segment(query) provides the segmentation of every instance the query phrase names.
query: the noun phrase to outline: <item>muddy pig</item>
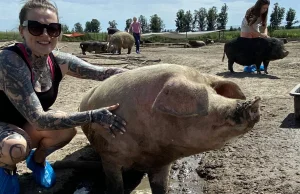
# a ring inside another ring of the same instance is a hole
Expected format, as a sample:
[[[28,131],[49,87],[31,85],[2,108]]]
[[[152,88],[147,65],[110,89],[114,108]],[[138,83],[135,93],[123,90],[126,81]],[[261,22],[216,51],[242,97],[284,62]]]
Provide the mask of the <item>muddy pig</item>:
[[[223,62],[226,54],[228,58],[228,69],[230,72],[234,72],[233,67],[234,62],[244,66],[250,66],[254,64],[256,65],[257,73],[261,74],[260,70],[260,66],[263,61],[265,74],[268,74],[268,66],[270,61],[281,59],[285,58],[289,53],[289,52],[285,50],[283,41],[276,38],[248,38],[238,37],[224,44],[224,52],[222,60]]]
[[[110,41],[108,42],[107,49],[108,52],[112,52],[115,53],[115,51],[118,51],[119,54],[121,54],[121,49],[128,49],[127,55],[131,53],[131,50],[135,42],[133,35],[127,32],[120,31],[115,33],[110,37]]]
[[[165,194],[168,190],[168,181],[170,166],[177,159],[220,148],[227,142],[246,133],[253,128],[260,118],[259,107],[260,97],[248,101],[238,85],[224,78],[218,76],[200,73],[195,68],[173,64],[157,64],[138,68],[112,76],[87,92],[82,99],[79,110],[84,111],[104,107],[118,103],[121,105],[113,113],[123,118],[127,123],[126,127],[127,131],[122,135],[116,134],[115,138],[98,124],[90,124],[81,126],[83,131],[92,146],[101,157],[102,162],[107,182],[107,193],[114,194],[130,193],[131,191],[124,191],[122,171],[133,169],[148,174],[151,189],[153,194]]]
[[[91,52],[95,51],[96,55],[98,53],[106,53],[107,51],[107,42],[88,41],[84,41],[86,42],[81,42],[80,45],[81,51],[82,49],[82,54],[85,55],[87,54],[84,52]]]
[[[190,44],[192,48],[197,48],[201,47],[206,46],[206,43],[203,41],[190,40],[188,43]]]

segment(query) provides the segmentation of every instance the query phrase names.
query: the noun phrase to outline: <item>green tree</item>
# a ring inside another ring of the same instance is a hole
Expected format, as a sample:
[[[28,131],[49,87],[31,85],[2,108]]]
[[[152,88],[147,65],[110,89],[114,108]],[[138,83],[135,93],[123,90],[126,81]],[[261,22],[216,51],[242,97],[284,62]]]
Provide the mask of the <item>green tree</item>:
[[[197,27],[199,31],[204,31],[206,29],[207,23],[207,10],[205,8],[201,8],[198,10],[194,10],[194,22],[193,24],[196,29]]]
[[[218,19],[217,8],[214,6],[208,10],[207,17],[207,30],[210,31],[214,30],[216,29],[217,19]]]
[[[221,11],[218,16],[217,21],[219,24],[218,29],[226,29],[226,25],[228,21],[228,5],[227,7],[226,3],[222,6]]]
[[[188,12],[187,10],[184,16],[184,32],[188,32],[193,30],[193,14],[192,16],[190,9]]]
[[[183,32],[185,29],[185,14],[183,9],[181,9],[177,12],[176,17],[175,23],[176,27],[176,31],[179,32]]]
[[[285,29],[291,29],[293,25],[299,22],[300,21],[296,20],[296,11],[294,9],[290,8],[289,9],[286,15],[286,22],[287,22],[285,27],[287,28]]]
[[[66,24],[62,24],[62,32],[64,33],[68,33],[69,32],[69,28]]]
[[[118,25],[115,20],[111,20],[113,21],[109,21],[108,23],[111,28],[117,28],[117,24]]]
[[[90,21],[91,27],[91,32],[97,33],[101,31],[101,29],[100,22],[96,19],[92,19],[91,23]]]
[[[155,15],[150,16],[150,30],[153,32],[161,32],[164,27],[163,21],[157,14],[153,14]]]
[[[276,30],[279,29],[280,24],[284,17],[285,9],[286,8],[280,7],[278,3],[275,3],[274,6],[274,8],[270,16],[270,27],[272,30]]]
[[[83,31],[88,32],[92,32],[91,26],[91,22],[87,21],[85,25],[85,30]]]
[[[129,28],[131,23],[132,23],[132,19],[130,18],[126,20],[126,24],[125,31],[128,31]]]
[[[149,27],[146,17],[142,15],[140,15],[138,19],[139,23],[140,21],[142,32],[144,33],[148,33],[150,31],[149,28]]]
[[[74,30],[72,31],[82,33],[83,32],[83,28],[81,24],[78,22],[74,24]]]

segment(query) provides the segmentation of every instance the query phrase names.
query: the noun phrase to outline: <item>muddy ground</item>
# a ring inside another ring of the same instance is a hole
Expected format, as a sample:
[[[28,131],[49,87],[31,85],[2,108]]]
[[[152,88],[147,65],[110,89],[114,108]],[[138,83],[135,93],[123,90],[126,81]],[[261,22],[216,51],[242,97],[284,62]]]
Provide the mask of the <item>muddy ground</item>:
[[[141,55],[133,53],[127,57],[125,49],[121,56],[87,54],[84,59],[96,65],[125,67],[131,69],[146,65],[157,64],[159,59],[165,63],[175,63],[194,67],[202,72],[223,76],[236,82],[242,89],[248,98],[258,96],[262,97],[261,108],[261,120],[252,131],[228,144],[222,149],[193,156],[176,161],[173,166],[171,174],[171,193],[196,193],[223,194],[256,193],[289,194],[300,193],[300,155],[299,151],[300,143],[299,139],[300,135],[299,125],[294,120],[293,97],[289,95],[290,90],[300,82],[300,58],[295,56],[300,52],[300,42],[288,42],[285,47],[291,52],[287,58],[271,62],[269,68],[269,75],[257,75],[242,72],[243,67],[235,64],[234,68],[238,73],[230,74],[227,69],[227,63],[221,61],[223,53],[223,44],[216,44],[200,48],[171,48],[167,47],[151,48],[147,47],[141,48]],[[18,171],[21,183],[22,193],[30,194],[41,193],[100,193],[103,188],[102,170],[97,164],[98,157],[93,151],[81,130],[77,127],[78,133],[71,143],[48,157],[48,161],[96,161],[96,164],[83,166],[76,169],[56,169],[58,182],[52,189],[43,189],[37,186],[32,179],[30,172],[23,163],[18,165]],[[76,110],[84,92],[97,85],[97,81],[83,80],[66,76],[62,82],[58,99],[53,108],[71,112]],[[60,50],[81,56],[79,47],[79,43],[70,43],[62,42],[59,47],[66,46]],[[146,181],[138,188],[143,189],[135,193],[149,193]]]

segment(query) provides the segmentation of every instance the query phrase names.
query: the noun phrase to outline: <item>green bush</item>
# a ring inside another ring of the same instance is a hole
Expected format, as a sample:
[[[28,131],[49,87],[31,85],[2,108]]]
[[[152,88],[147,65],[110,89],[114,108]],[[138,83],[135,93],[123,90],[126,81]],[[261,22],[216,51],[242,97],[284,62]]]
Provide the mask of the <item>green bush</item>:
[[[21,41],[22,39],[19,33],[20,32],[0,32],[0,41],[9,41],[14,40]]]
[[[85,35],[84,36],[76,37],[70,37],[62,36],[62,41],[73,42],[78,42],[90,40],[97,41],[106,41],[107,39],[107,33],[103,32],[99,33],[85,33]]]

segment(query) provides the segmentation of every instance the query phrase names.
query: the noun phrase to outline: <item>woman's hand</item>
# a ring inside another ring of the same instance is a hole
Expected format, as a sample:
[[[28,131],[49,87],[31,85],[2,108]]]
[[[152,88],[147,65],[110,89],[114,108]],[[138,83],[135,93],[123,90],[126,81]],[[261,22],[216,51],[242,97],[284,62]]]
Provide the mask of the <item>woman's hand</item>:
[[[126,132],[126,131],[125,127],[126,123],[123,119],[116,115],[111,112],[119,107],[119,104],[117,104],[111,106],[93,110],[90,113],[91,118],[91,122],[100,124],[101,125],[106,129],[110,131],[108,132],[114,137],[116,136],[116,132],[118,132],[122,134]]]

